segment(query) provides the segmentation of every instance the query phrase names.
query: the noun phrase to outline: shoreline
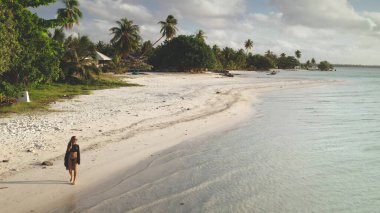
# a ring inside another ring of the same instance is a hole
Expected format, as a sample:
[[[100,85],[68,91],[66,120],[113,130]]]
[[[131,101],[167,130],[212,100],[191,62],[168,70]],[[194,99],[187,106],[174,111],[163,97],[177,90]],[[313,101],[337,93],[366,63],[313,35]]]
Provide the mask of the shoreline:
[[[109,174],[115,174],[121,171],[125,171],[141,162],[153,157],[155,154],[188,140],[212,133],[219,132],[228,129],[250,117],[253,113],[251,105],[257,102],[257,96],[262,94],[266,91],[323,85],[329,82],[300,79],[291,80],[287,79],[273,80],[267,79],[254,84],[243,77],[236,77],[233,81],[228,78],[221,78],[213,74],[191,76],[174,74],[172,76],[168,75],[139,76],[131,81],[146,83],[147,87],[135,89],[147,93],[151,92],[155,96],[159,96],[156,102],[149,100],[147,108],[154,108],[151,112],[134,120],[127,124],[123,123],[117,127],[117,121],[122,123],[123,119],[115,119],[114,126],[110,125],[106,128],[102,126],[104,130],[91,137],[98,139],[91,143],[83,143],[87,139],[91,139],[90,135],[85,137],[81,136],[79,141],[86,159],[79,168],[78,185],[73,188],[65,178],[69,176],[61,163],[62,154],[49,159],[54,159],[54,166],[44,169],[35,165],[4,178],[0,182],[0,187],[9,187],[0,190],[0,204],[6,209],[14,212],[35,211],[45,211],[61,205],[72,204],[84,193],[94,187],[99,188],[110,180]],[[160,83],[179,81],[173,97],[165,97],[166,102],[159,102],[161,93],[155,93],[149,86],[158,81],[158,85],[155,89],[163,87]],[[195,85],[199,86],[190,92],[182,88],[180,77],[187,81],[195,81],[184,87],[188,89]],[[162,113],[158,113],[159,106],[164,106],[168,103],[175,105],[175,111],[169,106]],[[115,93],[118,89],[101,91],[89,96],[98,96],[108,92]],[[92,99],[87,96],[82,96],[73,100],[75,106],[75,100]],[[189,98],[188,107],[183,107],[185,100]],[[94,120],[92,125],[100,125],[99,120]],[[215,78],[221,81],[213,84],[209,81],[216,81]],[[207,79],[203,84],[196,81]],[[65,146],[67,142],[65,140],[61,147]],[[50,157],[46,155],[42,157]]]

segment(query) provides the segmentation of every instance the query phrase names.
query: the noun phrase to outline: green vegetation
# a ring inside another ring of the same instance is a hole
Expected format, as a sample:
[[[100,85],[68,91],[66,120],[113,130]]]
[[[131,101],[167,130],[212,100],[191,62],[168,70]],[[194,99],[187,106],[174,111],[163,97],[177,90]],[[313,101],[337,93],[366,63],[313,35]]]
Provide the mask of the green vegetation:
[[[27,8],[41,6],[56,2],[55,0],[41,0],[37,1],[23,0],[16,0],[12,1],[0,1],[0,53],[0,102],[1,112],[23,112],[43,107],[47,103],[54,101],[58,98],[77,94],[85,94],[91,89],[99,89],[126,86],[130,85],[114,79],[105,79],[100,73],[95,63],[95,46],[91,40],[86,36],[72,37],[65,39],[63,28],[72,29],[74,24],[78,24],[82,14],[79,8],[78,0],[63,0],[65,8],[58,9],[56,19],[48,20],[42,19],[32,12]],[[28,90],[33,103],[15,103],[16,98],[22,90]],[[53,34],[49,33],[54,30]]]
[[[259,54],[255,54],[257,55],[249,55],[247,59],[248,70],[268,70],[275,67],[274,61],[269,57],[263,56]]]
[[[228,47],[224,47],[222,51],[217,45],[214,45],[212,49],[213,49],[214,55],[216,56],[219,69],[231,69],[229,70],[245,69],[246,67],[247,56],[243,49],[240,49],[237,51],[232,48]]]
[[[295,53],[295,57],[299,60],[301,57],[301,51],[300,50],[296,50]]]
[[[17,36],[14,28],[15,26],[14,18],[12,13],[5,7],[0,7],[0,47],[8,47],[6,48],[0,48],[0,74],[7,71],[11,67],[12,61],[12,57],[11,57],[13,52],[18,52],[20,48],[20,47],[17,41]]]
[[[62,70],[60,81],[63,82],[73,82],[77,81],[77,76],[84,80],[91,79],[92,75],[91,76],[91,72],[99,73],[99,69],[97,68],[93,59],[96,58],[95,46],[87,36],[82,36],[74,37],[70,36],[65,40],[64,44],[65,50],[60,66]]]
[[[353,67],[368,68],[380,68],[380,65],[371,65],[355,64],[333,64],[334,67]]]
[[[177,19],[172,15],[168,15],[166,19],[166,21],[161,21],[157,22],[161,25],[161,28],[160,33],[162,33],[162,36],[151,46],[153,46],[159,42],[162,38],[166,37],[166,40],[169,40],[175,37],[176,33],[178,30],[176,26],[177,24]]]
[[[293,69],[297,66],[301,64],[300,63],[294,56],[289,56],[281,55],[277,62],[277,65],[279,69]]]
[[[248,51],[252,49],[253,47],[253,41],[250,39],[248,39],[245,43],[245,45],[244,45],[247,52],[248,54]]]
[[[111,75],[104,74],[99,76],[95,79],[84,81],[79,84],[55,83],[38,85],[28,89],[29,91],[30,97],[33,101],[29,103],[16,103],[11,105],[0,107],[0,113],[21,113],[33,111],[48,110],[47,105],[60,99],[66,99],[71,98],[76,95],[81,95],[90,94],[91,90],[95,90],[113,88],[125,86],[139,86],[135,84],[130,84],[123,81],[119,78]]]
[[[116,22],[118,26],[110,29],[111,33],[115,36],[111,39],[112,46],[113,45],[118,53],[126,60],[129,55],[130,57],[130,54],[138,49],[140,44],[141,38],[139,34],[139,26],[134,24],[132,20],[128,20],[127,18],[124,18],[119,21],[116,21]]]
[[[195,38],[203,42],[205,42],[206,36],[205,37],[205,32],[202,30],[198,30],[195,35]]]
[[[4,23],[6,30],[1,30],[0,43],[1,47],[9,46],[8,50],[0,50],[5,52],[0,61],[6,66],[1,67],[0,84],[0,93],[7,96],[17,96],[19,91],[31,85],[35,85],[39,84],[52,82],[58,78],[60,70],[60,58],[62,55],[62,45],[53,39],[49,37],[49,28],[61,25],[64,21],[59,19],[53,20],[45,20],[38,17],[27,9],[29,7],[36,7],[40,5],[44,5],[52,2],[52,0],[30,1],[0,1],[0,23]],[[11,57],[8,56],[11,52]]]
[[[216,64],[216,60],[214,55],[210,47],[200,40],[192,36],[187,36],[181,35],[169,41],[167,41],[162,45],[157,48],[154,53],[149,62],[154,66],[155,69],[169,71],[201,71],[205,69],[213,69]]]
[[[329,62],[325,61],[321,61],[319,65],[318,66],[319,70],[324,71],[328,71],[333,69],[333,67]]]
[[[58,17],[58,19],[65,20],[64,28],[72,30],[74,23],[77,24],[79,24],[79,19],[82,18],[82,13],[79,8],[79,4],[78,0],[63,0],[63,4],[67,7],[58,9],[57,13]]]
[[[98,51],[108,56],[111,56],[112,57],[116,55],[116,49],[111,43],[107,43],[102,41],[99,41],[95,46],[97,51]]]

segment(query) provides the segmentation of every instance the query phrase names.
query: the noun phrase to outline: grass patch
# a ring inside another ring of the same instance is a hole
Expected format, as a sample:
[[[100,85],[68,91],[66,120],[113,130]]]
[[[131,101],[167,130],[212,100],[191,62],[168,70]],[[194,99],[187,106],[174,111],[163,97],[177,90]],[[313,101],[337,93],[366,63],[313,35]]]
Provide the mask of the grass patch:
[[[32,102],[28,103],[19,103],[13,104],[9,106],[0,107],[0,114],[17,113],[24,113],[34,111],[48,111],[48,104],[59,100],[68,99],[73,97],[77,95],[86,95],[90,94],[92,90],[97,90],[114,88],[132,86],[140,86],[136,84],[132,84],[122,81],[122,77],[118,77],[111,75],[103,74],[95,78],[94,80],[82,81],[76,84],[58,83],[54,83],[41,85],[28,89],[30,98]]]

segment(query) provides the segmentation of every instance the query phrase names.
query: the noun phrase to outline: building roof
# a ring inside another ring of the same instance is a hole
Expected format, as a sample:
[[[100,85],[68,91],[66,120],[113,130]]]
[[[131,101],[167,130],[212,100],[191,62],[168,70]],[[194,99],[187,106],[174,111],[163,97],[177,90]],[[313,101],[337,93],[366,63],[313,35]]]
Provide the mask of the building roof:
[[[108,61],[112,60],[112,59],[105,55],[101,53],[96,51],[96,59],[99,60]]]

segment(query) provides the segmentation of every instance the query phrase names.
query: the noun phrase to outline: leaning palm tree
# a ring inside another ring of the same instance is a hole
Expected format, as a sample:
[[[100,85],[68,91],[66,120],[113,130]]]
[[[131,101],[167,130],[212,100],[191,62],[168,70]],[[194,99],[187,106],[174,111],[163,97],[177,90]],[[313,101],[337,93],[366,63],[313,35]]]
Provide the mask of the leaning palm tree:
[[[247,53],[249,52],[247,51],[253,48],[253,44],[252,40],[248,39],[245,43],[245,45],[244,45],[246,49]]]
[[[162,35],[157,41],[152,44],[152,47],[158,43],[162,38],[166,37],[166,40],[170,40],[171,39],[175,36],[178,29],[177,30],[176,24],[177,26],[177,21],[174,17],[173,15],[168,15],[166,19],[166,21],[161,21],[157,23],[161,25],[161,28],[160,33],[162,33]],[[146,49],[146,51],[142,52],[142,53],[139,57],[139,59],[143,57],[149,50],[150,49]]]
[[[206,39],[205,32],[202,30],[198,30],[195,35],[195,38],[203,42],[205,42],[205,37]]]
[[[111,42],[122,57],[125,58],[131,54],[133,52],[139,49],[141,38],[139,34],[139,27],[138,25],[134,25],[132,20],[128,20],[127,18],[123,18],[119,21],[116,21],[116,22],[118,26],[116,27],[112,27],[110,30],[113,35]]]
[[[150,54],[152,53],[154,49],[150,40],[143,42],[140,48],[141,53],[145,53],[149,55]]]
[[[300,50],[296,50],[295,53],[296,58],[299,59],[301,58],[301,51]]]
[[[176,26],[177,24],[177,20],[173,15],[169,15],[168,17],[167,15],[166,21],[161,21],[157,23],[161,25],[161,28],[160,33],[162,33],[162,35],[153,45],[153,46],[159,42],[162,38],[166,37],[167,40],[169,40],[173,38],[176,34],[177,30],[178,30]]]
[[[65,28],[70,30],[72,29],[74,24],[79,24],[79,19],[82,18],[82,13],[79,8],[79,4],[78,0],[63,0],[63,4],[67,7],[63,8],[57,9],[58,19],[63,20],[64,20],[64,26]]]

